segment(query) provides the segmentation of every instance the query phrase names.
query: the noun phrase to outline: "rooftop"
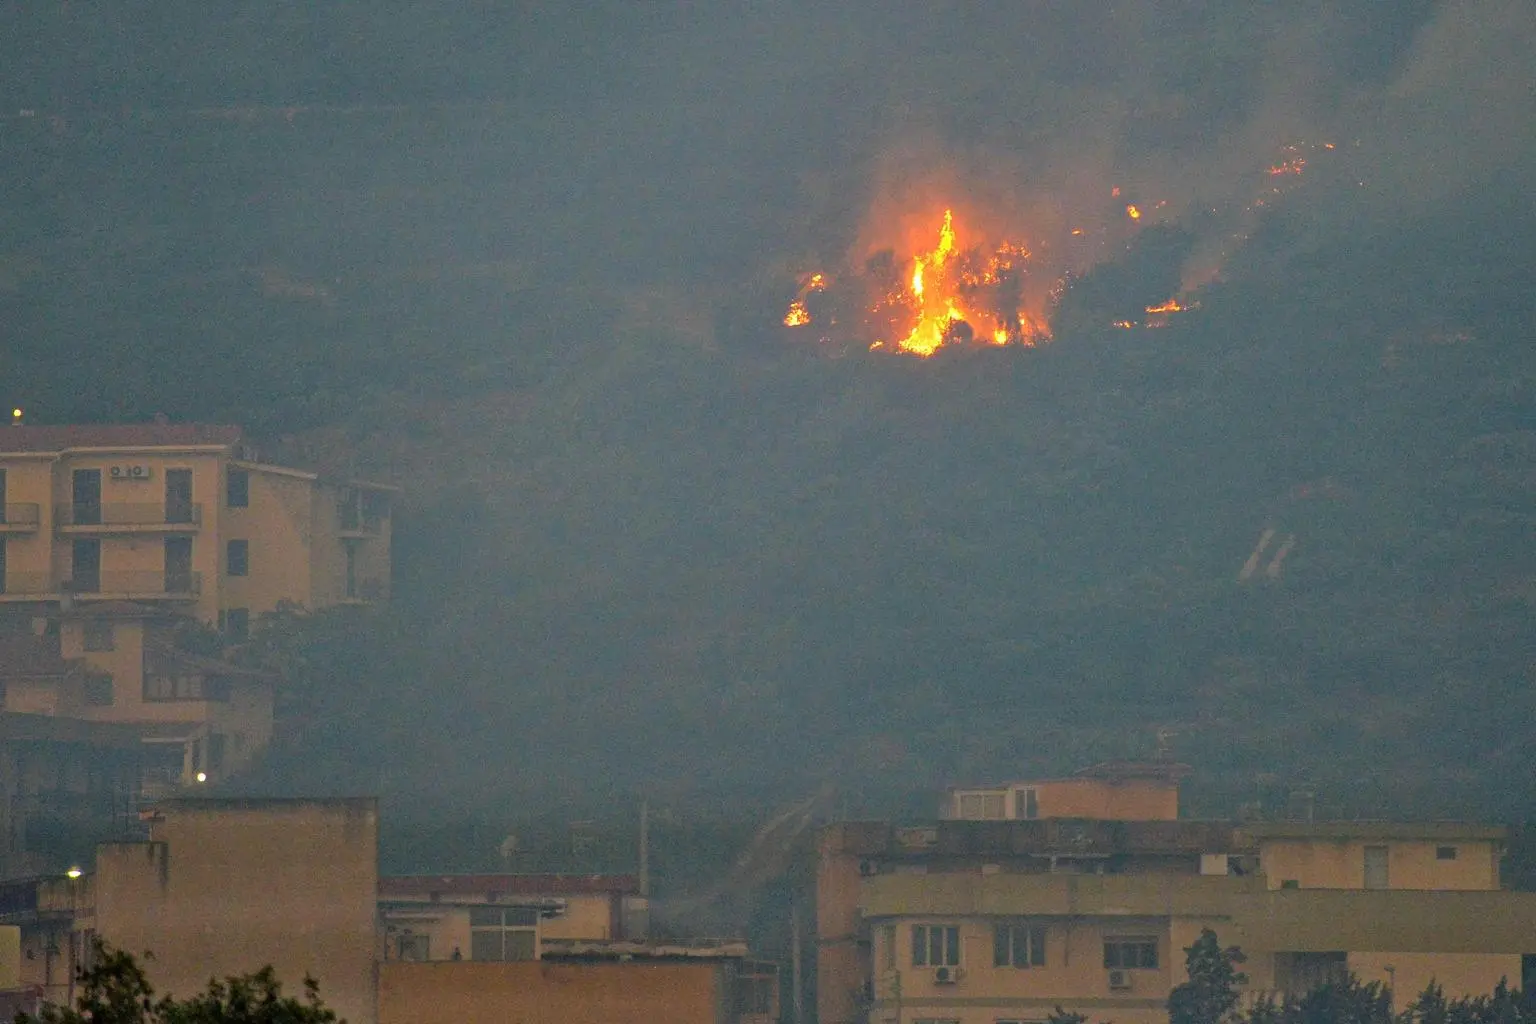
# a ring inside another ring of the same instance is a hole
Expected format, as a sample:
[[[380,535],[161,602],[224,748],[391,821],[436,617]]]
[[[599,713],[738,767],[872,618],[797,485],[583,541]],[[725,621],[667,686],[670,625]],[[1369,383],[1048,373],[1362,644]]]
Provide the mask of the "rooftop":
[[[386,898],[427,898],[447,896],[484,896],[492,892],[508,896],[552,895],[559,896],[582,895],[633,895],[639,892],[638,880],[634,875],[574,874],[460,874],[456,875],[415,875],[380,877],[379,882],[379,896]]]
[[[233,447],[242,440],[242,431],[238,426],[194,423],[145,423],[141,424],[84,424],[37,426],[13,426],[0,428],[0,454],[59,452],[74,449],[164,447],[182,448],[210,446]]]

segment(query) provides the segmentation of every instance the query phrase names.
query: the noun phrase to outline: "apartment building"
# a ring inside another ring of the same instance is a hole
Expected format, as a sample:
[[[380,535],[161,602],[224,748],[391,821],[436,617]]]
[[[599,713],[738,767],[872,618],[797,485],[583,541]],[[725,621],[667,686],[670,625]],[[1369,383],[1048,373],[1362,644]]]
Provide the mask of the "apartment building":
[[[1001,814],[994,798],[965,802],[966,789],[948,794],[938,820],[900,825],[883,822],[837,824],[822,833],[818,867],[818,1005],[822,1024],[862,1022],[990,1024],[1044,1020],[1056,1006],[1125,1024],[1166,1020],[1166,996],[1184,977],[1184,951],[1206,927],[1247,952],[1248,996],[1300,991],[1347,971],[1412,997],[1434,978],[1450,995],[1485,993],[1504,978],[1517,985],[1536,965],[1536,894],[1501,891],[1497,866],[1506,834],[1500,828],[1450,823],[1281,822],[1257,825],[1178,820],[1146,784],[1149,766],[1105,765],[1073,778],[973,789],[1009,797]],[[1120,818],[1050,817],[1045,811],[1062,792],[1075,794],[1074,808],[1101,806],[1136,812]]]
[[[92,426],[13,426],[0,429],[0,603],[53,606],[68,598],[81,602],[113,600],[155,604],[186,613],[238,635],[258,616],[286,602],[314,609],[342,603],[386,600],[390,583],[391,487],[363,481],[326,479],[316,473],[263,462],[234,426],[153,423]]]
[[[271,963],[286,986],[296,990],[307,973],[317,979],[325,1002],[352,1023],[471,1024],[527,1019],[601,1023],[667,1020],[705,1024],[768,1024],[778,1018],[778,968],[751,958],[745,942],[725,940],[650,941],[632,931],[645,921],[635,876],[548,874],[377,876],[378,816],[372,800],[166,800],[147,812],[148,841],[99,845],[94,870],[0,883],[0,1005],[34,1007],[40,1001],[70,1003],[76,974],[98,935],[117,948],[154,954],[143,963],[157,991],[185,996],[203,989],[209,978],[244,973]],[[16,976],[5,983],[7,930],[16,929]]]

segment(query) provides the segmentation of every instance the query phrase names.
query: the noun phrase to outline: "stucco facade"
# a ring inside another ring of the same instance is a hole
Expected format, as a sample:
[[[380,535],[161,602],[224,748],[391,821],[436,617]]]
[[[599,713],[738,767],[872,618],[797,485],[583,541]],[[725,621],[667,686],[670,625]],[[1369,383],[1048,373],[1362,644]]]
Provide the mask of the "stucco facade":
[[[118,948],[154,954],[144,965],[157,990],[184,996],[203,989],[210,977],[244,973],[271,963],[283,983],[296,992],[307,975],[317,979],[325,1002],[352,1024],[375,1022],[375,957],[378,817],[374,800],[351,800],[193,800],[164,802],[156,806],[149,842],[106,844],[99,848],[93,885],[94,915],[76,920],[76,929],[91,929]]]

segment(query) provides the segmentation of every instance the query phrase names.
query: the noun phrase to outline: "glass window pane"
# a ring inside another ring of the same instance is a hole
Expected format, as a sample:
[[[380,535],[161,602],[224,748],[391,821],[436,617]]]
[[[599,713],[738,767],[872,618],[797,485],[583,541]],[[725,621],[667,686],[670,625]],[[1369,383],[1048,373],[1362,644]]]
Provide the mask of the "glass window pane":
[[[471,934],[471,959],[475,961],[499,961],[503,959],[502,950],[502,930],[474,930]]]
[[[946,939],[945,964],[953,966],[960,964],[960,950],[959,931],[958,927],[944,928]]]
[[[472,927],[498,926],[502,926],[502,909],[497,907],[472,907],[470,911],[470,923]]]
[[[1011,963],[1010,943],[1010,930],[1008,926],[996,926],[994,936],[994,967],[1001,967],[1007,966]]]
[[[1030,929],[1030,960],[1032,966],[1045,966],[1045,930],[1043,926],[1037,926]]]
[[[927,946],[926,927],[915,925],[911,929],[912,945],[912,960],[913,966],[919,967],[927,965]]]
[[[514,926],[531,927],[536,925],[538,921],[538,910],[533,908],[511,908],[505,911],[505,921],[508,926]]]
[[[509,961],[531,960],[535,958],[535,946],[536,932],[530,929],[507,930],[504,934],[504,945],[505,959]]]

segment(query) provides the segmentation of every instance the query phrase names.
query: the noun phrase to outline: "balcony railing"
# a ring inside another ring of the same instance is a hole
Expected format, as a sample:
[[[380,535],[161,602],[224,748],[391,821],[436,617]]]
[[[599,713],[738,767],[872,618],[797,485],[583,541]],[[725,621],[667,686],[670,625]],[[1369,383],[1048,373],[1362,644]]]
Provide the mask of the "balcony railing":
[[[201,574],[194,572],[170,572],[151,570],[135,571],[108,571],[91,574],[77,574],[63,583],[59,589],[78,596],[95,597],[109,597],[128,600],[155,598],[188,599],[201,595]]]
[[[41,599],[59,591],[47,572],[7,572],[0,580],[0,596],[13,598],[17,597]]]
[[[0,532],[36,531],[40,522],[40,506],[36,503],[7,503],[0,506]]]
[[[103,530],[118,528],[143,529],[174,529],[197,527],[201,522],[202,505],[198,503],[114,503],[89,504],[61,504],[57,510],[57,523],[62,528],[99,528]]]

